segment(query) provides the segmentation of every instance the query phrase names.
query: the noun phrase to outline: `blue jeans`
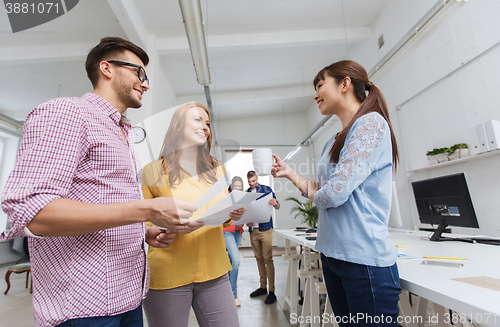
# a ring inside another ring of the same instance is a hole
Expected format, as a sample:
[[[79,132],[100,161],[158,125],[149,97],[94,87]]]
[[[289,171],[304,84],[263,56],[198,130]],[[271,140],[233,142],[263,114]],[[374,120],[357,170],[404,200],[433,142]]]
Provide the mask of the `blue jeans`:
[[[399,311],[398,306],[399,296],[401,289],[397,265],[386,267],[376,267],[352,263],[331,258],[321,254],[323,269],[323,274],[330,302],[337,321],[340,327],[355,326],[371,327],[380,326],[398,326],[397,319]]]
[[[240,262],[240,258],[239,247],[241,242],[242,234],[238,231],[235,233],[224,231],[224,236],[227,250],[230,261],[232,266],[232,270],[228,272],[231,286],[233,294],[236,298],[237,294],[237,283],[238,273]]]
[[[80,318],[68,320],[56,326],[57,327],[143,327],[142,303],[136,309],[120,314],[112,316],[88,317],[84,318]]]

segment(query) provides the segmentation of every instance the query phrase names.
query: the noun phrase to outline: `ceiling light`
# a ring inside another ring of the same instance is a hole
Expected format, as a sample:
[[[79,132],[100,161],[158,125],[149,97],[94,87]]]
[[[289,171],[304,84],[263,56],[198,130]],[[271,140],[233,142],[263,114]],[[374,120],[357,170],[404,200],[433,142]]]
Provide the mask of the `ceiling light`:
[[[285,156],[284,161],[289,160],[305,146],[307,146],[320,134],[322,129],[327,125],[327,123],[333,115],[328,115],[324,117],[323,118],[312,130],[293,150]],[[332,121],[337,121],[338,119],[339,118],[335,116]]]
[[[189,44],[195,70],[199,85],[208,86],[211,82],[205,37],[204,28],[204,24],[202,16],[201,5],[199,0],[179,0],[181,10]]]
[[[18,130],[22,130],[24,122],[20,121],[18,121],[8,116],[1,113],[0,114],[0,123],[1,125],[17,131]]]
[[[300,144],[298,145],[289,153],[288,154],[283,160],[284,161],[290,160],[291,158],[301,150],[303,146]]]

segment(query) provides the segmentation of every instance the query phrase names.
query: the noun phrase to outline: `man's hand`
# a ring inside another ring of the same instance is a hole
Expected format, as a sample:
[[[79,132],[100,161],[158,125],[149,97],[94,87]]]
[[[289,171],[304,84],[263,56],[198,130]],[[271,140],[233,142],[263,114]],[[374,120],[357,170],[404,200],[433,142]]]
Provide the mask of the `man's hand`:
[[[268,204],[272,206],[277,210],[280,209],[280,205],[276,199],[274,198],[273,198],[269,200]]]
[[[246,211],[246,209],[247,208],[243,207],[238,209],[230,213],[230,218],[234,221],[239,221],[243,216]]]
[[[168,248],[172,243],[176,235],[176,233],[169,230],[153,228],[149,226],[146,226],[146,242],[151,246],[158,248]]]
[[[190,218],[197,209],[196,205],[171,197],[158,197],[146,201],[150,201],[150,217],[148,220],[154,224],[161,227],[165,227],[173,232],[184,234],[189,233],[205,225],[203,222],[197,222],[190,219]]]
[[[246,224],[248,228],[249,227],[253,227],[253,224],[255,223],[251,222]]]
[[[235,226],[235,230],[238,231],[242,229],[243,229],[244,224],[239,224]]]

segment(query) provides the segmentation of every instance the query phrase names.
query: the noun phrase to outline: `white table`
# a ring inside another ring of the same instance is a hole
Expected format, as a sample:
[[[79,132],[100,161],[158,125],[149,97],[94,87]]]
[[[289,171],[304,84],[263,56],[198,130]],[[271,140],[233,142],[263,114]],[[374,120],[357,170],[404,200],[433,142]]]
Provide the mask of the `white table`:
[[[452,317],[446,316],[450,313],[444,308],[453,310],[476,322],[481,326],[500,326],[500,292],[491,289],[453,280],[455,278],[474,277],[483,276],[500,279],[500,246],[454,242],[432,242],[421,239],[428,237],[429,233],[412,231],[390,231],[390,239],[396,244],[402,244],[406,245],[399,248],[402,252],[419,257],[415,258],[398,260],[398,265],[402,288],[407,291],[419,296],[421,299],[419,307],[410,308],[406,291],[401,296],[400,307],[403,314],[409,316],[416,315],[416,323],[411,322],[403,325],[410,326],[423,326],[419,321],[419,316],[424,321],[430,318],[424,314],[428,300],[443,308],[431,319],[438,319],[441,326]],[[304,236],[296,236],[303,233],[292,230],[273,230],[278,235],[286,239],[285,259],[290,259],[286,294],[289,298],[290,313],[298,313],[293,309],[297,304],[297,286],[292,290],[292,286],[297,284],[297,265],[293,260],[294,256],[289,252],[290,242],[302,245],[304,249],[304,260],[307,268],[308,262],[307,257],[315,246],[315,241],[306,240]],[[453,268],[441,266],[432,266],[422,265],[423,256],[436,257],[455,257],[468,258],[464,261],[450,260],[431,260],[443,262],[459,262],[464,264],[464,268]],[[308,314],[315,314],[320,311],[314,308],[308,309]],[[313,300],[309,303],[314,307],[317,301]]]
[[[405,253],[418,256],[441,257],[455,257],[468,258],[464,261],[454,260],[431,260],[434,261],[464,263],[464,268],[453,268],[441,266],[430,266],[422,265],[423,258],[397,260],[402,288],[410,292],[444,307],[465,315],[468,318],[480,323],[480,326],[500,326],[500,292],[486,288],[472,285],[451,279],[459,278],[485,276],[500,279],[500,246],[454,242],[433,242],[421,239],[429,236],[429,232],[403,231],[398,232],[392,231],[389,238],[396,244],[406,244],[398,249]],[[443,312],[438,318],[442,318],[446,321],[450,317],[442,317],[449,312]],[[421,307],[417,315],[425,314]]]
[[[321,269],[312,267],[312,262],[319,259],[319,254],[312,254],[311,251],[315,246],[315,240],[307,240],[303,235],[306,231],[283,230],[275,229],[274,232],[285,239],[285,253],[282,257],[289,262],[285,293],[285,299],[283,307],[284,310],[289,310],[292,322],[292,317],[321,317],[320,311],[319,294],[318,289],[320,289],[319,279],[322,275]],[[304,278],[305,282],[303,308],[303,312],[297,312],[298,296],[298,278]],[[303,246],[303,254],[290,254],[290,242]],[[328,326],[334,326],[332,325],[322,324],[319,318],[311,323],[311,327]],[[303,270],[298,268],[298,260],[303,260],[304,266]],[[299,323],[301,327],[306,326],[310,323],[305,320]],[[326,309],[330,309],[329,302]],[[326,312],[331,315],[331,310]]]

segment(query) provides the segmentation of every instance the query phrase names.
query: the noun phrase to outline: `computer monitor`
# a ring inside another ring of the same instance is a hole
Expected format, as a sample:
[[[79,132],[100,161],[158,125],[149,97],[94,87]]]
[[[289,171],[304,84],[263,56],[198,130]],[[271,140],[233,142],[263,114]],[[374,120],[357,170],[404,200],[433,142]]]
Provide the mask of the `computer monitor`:
[[[412,185],[419,217],[421,223],[434,224],[439,225],[429,240],[433,241],[459,240],[472,242],[472,239],[464,240],[466,239],[448,238],[442,237],[441,234],[447,226],[479,228],[479,226],[470,195],[464,173],[456,174],[418,181],[412,182]]]

